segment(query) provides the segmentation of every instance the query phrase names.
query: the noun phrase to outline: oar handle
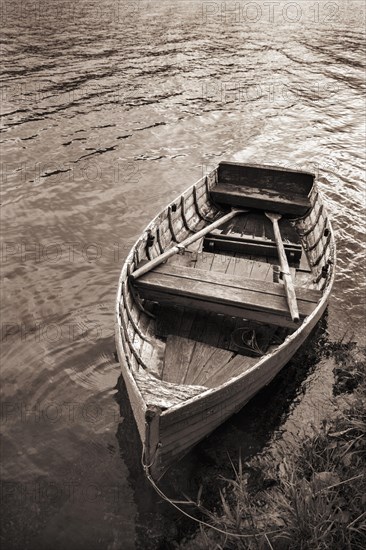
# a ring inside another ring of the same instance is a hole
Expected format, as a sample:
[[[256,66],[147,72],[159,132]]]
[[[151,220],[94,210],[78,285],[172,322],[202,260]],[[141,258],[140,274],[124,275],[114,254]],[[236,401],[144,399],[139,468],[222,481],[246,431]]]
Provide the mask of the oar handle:
[[[234,209],[188,238],[164,252],[162,254],[151,260],[133,272],[130,276],[132,280],[134,280],[161,264],[174,255],[183,250],[188,246],[192,244],[213,230],[231,219],[238,214],[247,212],[247,210],[240,209]]]
[[[287,300],[292,320],[297,323],[300,319],[299,314],[296,296],[295,289],[291,275],[289,266],[280,231],[278,223],[278,219],[276,216],[272,216],[268,213],[268,217],[272,220],[275,238],[284,282],[285,286]]]
[[[285,286],[288,304],[292,320],[296,323],[300,321],[295,290],[291,275],[287,273],[283,274],[283,278]]]

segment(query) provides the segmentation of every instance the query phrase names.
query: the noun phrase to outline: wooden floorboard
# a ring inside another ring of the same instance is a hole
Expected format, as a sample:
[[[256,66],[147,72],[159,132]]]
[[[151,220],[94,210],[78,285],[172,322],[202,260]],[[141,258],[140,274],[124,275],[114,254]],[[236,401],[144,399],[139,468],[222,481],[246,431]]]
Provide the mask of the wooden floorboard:
[[[211,346],[205,343],[201,342],[197,342],[193,353],[191,359],[187,373],[186,380],[185,382],[188,384],[194,385],[194,381],[206,363],[209,359],[217,350],[216,346]]]
[[[211,266],[211,270],[220,273],[226,273],[229,264],[231,260],[230,256],[228,256],[224,254],[214,254],[214,258],[212,263]]]
[[[248,357],[240,355],[236,355],[233,359],[224,365],[221,369],[217,370],[212,370],[211,375],[205,379],[205,386],[209,388],[214,388],[219,386],[234,377],[238,375],[243,373],[257,363],[259,359],[258,358]]]
[[[171,334],[178,334],[180,330],[180,326],[184,311],[183,307],[174,306],[174,303],[169,306],[160,304],[156,316],[157,320],[156,329],[157,335],[164,338]]]
[[[239,216],[235,218],[234,218],[219,228],[218,228],[224,236],[225,235],[230,234],[233,232],[234,232],[238,222]]]
[[[168,263],[175,265],[180,265],[188,267],[192,267],[192,266],[195,262],[195,258],[196,256],[194,252],[186,251],[184,253],[180,254],[178,253],[171,257],[168,261]]]
[[[214,258],[214,254],[209,253],[205,252],[201,252],[197,254],[197,259],[194,265],[195,269],[201,269],[205,270],[210,271]]]
[[[189,338],[199,341],[201,341],[204,336],[207,326],[207,312],[197,310],[194,322],[192,325],[189,335]]]
[[[180,325],[179,334],[183,337],[188,338],[191,332],[194,325],[197,314],[198,313],[194,310],[185,310],[183,315],[182,316]]]
[[[167,339],[165,353],[163,370],[162,375],[162,379],[167,382],[179,384],[183,384],[186,378],[187,371],[189,366],[195,345],[195,341],[175,335],[170,335]]]
[[[264,238],[273,242],[275,241],[272,222],[265,216],[264,212],[250,212],[238,216],[226,223],[217,230],[223,235],[230,235],[233,237],[253,237]],[[279,221],[280,232],[285,243],[300,244],[301,240],[296,230],[292,225],[290,221],[285,218],[281,218]]]
[[[272,265],[267,263],[255,261],[252,260],[253,264],[252,265],[252,269],[250,273],[250,278],[257,279],[255,280],[269,281],[273,281],[273,270]]]
[[[220,372],[233,356],[233,353],[229,351],[217,348],[214,352],[202,366],[193,381],[193,385],[205,385],[205,381],[210,378],[214,375],[218,375]]]
[[[244,260],[240,258],[237,257],[234,266],[234,270],[233,275],[238,277],[249,278],[253,267],[253,262],[250,260]]]
[[[246,235],[257,236],[259,224],[263,226],[263,215],[259,216],[254,215],[250,213],[246,216],[246,222],[243,226],[240,237],[241,236]]]
[[[237,255],[235,253],[231,258],[226,270],[226,274],[229,275],[234,275],[235,270],[236,268],[236,264],[241,260],[235,256]]]
[[[231,341],[231,337],[232,333],[235,328],[237,319],[233,317],[226,316],[222,316],[223,318],[221,329],[219,335],[218,344],[217,342],[218,347],[225,349],[229,349]]]
[[[225,316],[220,314],[212,313],[211,318],[210,330],[215,333],[216,336],[214,340],[210,338],[204,341],[210,343],[218,347],[225,347],[220,344],[221,340],[221,337],[225,330]]]
[[[205,330],[202,335],[202,340],[208,344],[213,346],[217,346],[218,341],[219,337],[217,313],[208,313],[206,320],[206,325]]]
[[[311,269],[305,252],[303,252],[300,262],[299,269],[303,271],[307,271],[307,272],[311,273]]]

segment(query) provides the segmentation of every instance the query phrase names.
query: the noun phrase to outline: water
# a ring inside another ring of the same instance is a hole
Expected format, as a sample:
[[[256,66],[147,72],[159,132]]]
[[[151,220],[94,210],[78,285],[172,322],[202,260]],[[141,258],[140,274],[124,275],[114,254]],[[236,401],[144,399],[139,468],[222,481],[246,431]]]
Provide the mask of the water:
[[[316,169],[333,222],[338,246],[338,271],[327,319],[326,338],[334,341],[345,336],[362,343],[365,282],[363,272],[364,145],[363,1],[281,3],[270,8],[264,2],[234,3],[173,1],[117,3],[106,0],[75,3],[64,2],[3,3],[2,10],[3,29],[3,97],[1,230],[3,268],[2,291],[2,464],[3,540],[6,548],[43,548],[102,549],[163,548],[165,539],[178,538],[187,525],[155,499],[138,468],[139,446],[123,386],[116,390],[120,370],[114,359],[113,312],[118,273],[126,253],[146,223],[169,201],[222,159],[275,163]],[[227,449],[235,456],[240,447],[249,453],[260,450],[296,408],[292,401],[303,403],[299,419],[307,419],[307,401],[301,401],[301,392],[314,393],[320,408],[331,390],[331,363],[310,355],[312,368],[318,363],[318,374],[293,381],[286,400],[281,396],[287,380],[279,378],[264,397],[258,399],[205,442],[175,470],[175,497],[191,484],[199,484],[201,473],[214,485]]]

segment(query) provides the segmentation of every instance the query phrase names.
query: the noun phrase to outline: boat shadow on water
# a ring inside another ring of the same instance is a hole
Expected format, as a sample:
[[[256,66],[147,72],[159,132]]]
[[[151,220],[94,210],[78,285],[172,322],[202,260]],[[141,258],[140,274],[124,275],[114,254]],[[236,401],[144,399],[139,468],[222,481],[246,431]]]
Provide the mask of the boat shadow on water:
[[[229,419],[195,447],[181,460],[172,466],[158,484],[161,490],[173,500],[185,500],[186,496],[195,501],[201,486],[203,487],[201,502],[209,510],[219,507],[219,490],[226,485],[225,478],[231,479],[233,475],[232,463],[236,465],[240,456],[243,463],[264,450],[289,415],[294,402],[301,400],[304,383],[324,356],[323,351],[328,338],[327,310],[308,338],[291,360],[279,373],[268,386],[264,387],[243,409]],[[189,520],[160,498],[155,492],[146,477],[141,464],[142,446],[124,382],[121,375],[117,383],[116,400],[119,406],[122,420],[119,424],[116,435],[121,456],[129,471],[129,482],[133,490],[138,512],[136,523],[137,547],[150,548],[169,548],[169,542],[180,540],[196,530],[197,524]],[[268,481],[258,471],[249,471],[249,483],[261,490]],[[199,514],[192,506],[182,505],[183,510],[199,518]]]

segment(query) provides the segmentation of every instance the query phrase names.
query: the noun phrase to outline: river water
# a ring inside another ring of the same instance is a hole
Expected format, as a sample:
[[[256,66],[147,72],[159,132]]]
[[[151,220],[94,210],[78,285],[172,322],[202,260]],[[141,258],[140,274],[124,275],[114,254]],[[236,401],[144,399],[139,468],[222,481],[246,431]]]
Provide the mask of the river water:
[[[9,2],[2,3],[3,40],[1,233],[2,237],[2,464],[3,548],[107,549],[168,548],[190,526],[162,505],[146,484],[138,464],[140,447],[114,354],[113,323],[114,300],[120,267],[132,243],[154,214],[220,160],[264,162],[315,169],[335,228],[338,250],[337,277],[321,338],[334,342],[343,337],[363,343],[364,299],[364,106],[364,2],[356,0],[279,2],[205,2],[181,0],[120,2],[108,0]],[[226,454],[259,452],[296,410],[295,403],[302,406],[300,417],[306,424],[315,408],[298,396],[315,394],[319,411],[331,389],[331,362],[311,354],[301,380],[295,376],[289,398],[284,399],[285,377],[275,382],[271,389],[199,446],[175,471],[174,483],[167,487],[175,497],[199,483],[201,473],[213,489]]]

